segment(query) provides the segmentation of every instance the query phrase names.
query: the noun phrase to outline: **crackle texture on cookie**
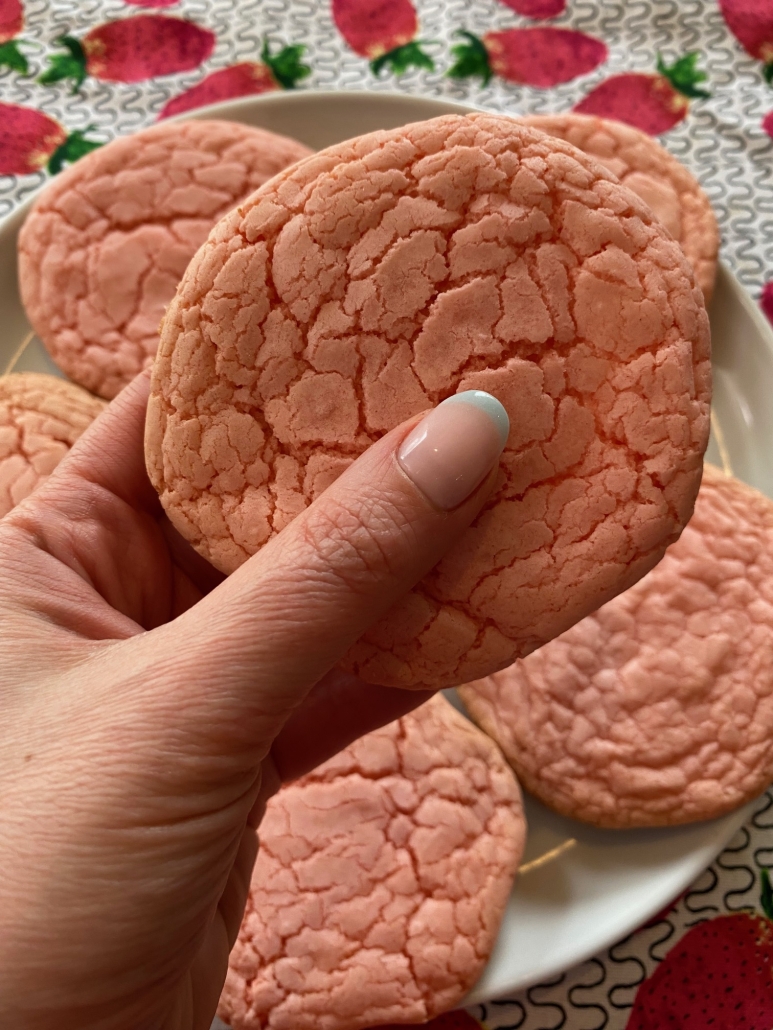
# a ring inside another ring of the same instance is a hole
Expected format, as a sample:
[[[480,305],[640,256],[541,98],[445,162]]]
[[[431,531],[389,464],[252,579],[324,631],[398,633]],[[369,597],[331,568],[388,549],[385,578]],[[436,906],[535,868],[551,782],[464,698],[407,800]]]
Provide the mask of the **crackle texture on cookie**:
[[[0,517],[8,513],[50,475],[78,438],[105,407],[105,402],[92,396],[79,387],[54,376],[35,373],[16,373],[0,377]]]
[[[467,708],[484,730],[499,742],[525,787],[557,811],[601,826],[623,827],[679,824],[719,816],[753,799],[773,781],[773,501],[707,465],[692,520],[661,562],[646,578],[542,649],[496,675],[459,689]]]
[[[693,174],[651,136],[621,122],[573,113],[526,116],[524,122],[551,135],[560,137],[598,160],[649,205],[655,215],[680,244],[693,269],[696,280],[703,290],[706,305],[710,302],[716,277],[719,243],[719,232],[716,218],[708,197]]]
[[[141,369],[151,363],[157,347],[159,323],[190,260],[218,219],[280,170],[312,152],[292,139],[235,123],[212,121],[193,121],[181,123],[165,123],[116,140],[81,159],[46,186],[29,215],[19,236],[20,294],[31,323],[56,363],[75,381],[106,398],[113,398]]]
[[[237,1030],[352,1030],[386,1023],[418,1023],[457,1005],[479,977],[491,951],[525,842],[525,823],[518,784],[496,746],[438,695],[413,713],[361,739],[314,772],[282,790],[269,803],[260,831],[260,848],[244,920],[232,955],[218,1014]]]
[[[281,529],[387,429],[461,390],[486,389],[505,405],[512,423],[495,492],[469,531],[424,580],[349,651],[345,665],[367,681],[409,687],[451,685],[492,673],[562,632],[651,569],[691,515],[709,429],[710,359],[708,319],[686,258],[638,197],[577,149],[503,116],[449,116],[365,136],[321,152],[276,177],[217,225],[190,266],[164,321],[148,411],[145,454],[151,478],[176,528],[219,569],[230,573]]]

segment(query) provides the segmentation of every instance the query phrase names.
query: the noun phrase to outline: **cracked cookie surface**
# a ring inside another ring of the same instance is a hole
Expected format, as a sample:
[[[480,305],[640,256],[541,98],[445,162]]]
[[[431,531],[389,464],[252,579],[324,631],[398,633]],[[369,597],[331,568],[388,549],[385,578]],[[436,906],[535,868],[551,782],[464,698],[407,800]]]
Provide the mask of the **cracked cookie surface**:
[[[405,687],[454,685],[501,669],[568,628],[651,569],[691,515],[709,428],[710,351],[707,313],[686,259],[640,200],[586,155],[511,118],[449,116],[366,136],[329,148],[276,177],[218,224],[188,269],[163,323],[146,423],[146,460],[151,479],[175,527],[216,567],[230,573],[302,510],[373,441],[401,421],[462,390],[486,389],[507,407],[511,428],[494,494],[467,533],[425,579],[350,650],[344,665],[366,681]]]
[[[219,218],[279,171],[312,152],[295,140],[240,124],[212,120],[161,124],[116,140],[80,159],[47,186],[28,215],[19,237],[19,275],[22,300],[32,326],[59,367],[76,382],[106,398],[114,397],[141,369],[151,363],[157,347],[159,324],[189,261]]]
[[[672,825],[717,817],[753,799],[773,781],[773,501],[707,465],[692,520],[655,570],[635,586],[537,652],[496,675],[459,689],[465,704],[480,726],[498,742],[526,788],[558,812],[605,827]]]
[[[78,438],[106,406],[105,402],[89,394],[79,387],[54,376],[35,373],[14,373],[0,378],[0,517],[8,513],[50,475]]]
[[[544,132],[562,138],[598,160],[647,203],[660,221],[680,244],[693,269],[696,280],[703,290],[706,305],[710,302],[716,277],[719,243],[719,232],[716,218],[707,195],[693,174],[651,136],[621,122],[573,113],[525,116],[524,122]]]
[[[360,739],[326,764],[272,797],[260,828],[260,846],[246,912],[231,958],[218,1014],[236,1030],[357,1030],[385,1023],[418,1023],[457,1005],[477,980],[491,952],[524,845],[526,829],[518,783],[495,745],[438,695],[411,714]]]

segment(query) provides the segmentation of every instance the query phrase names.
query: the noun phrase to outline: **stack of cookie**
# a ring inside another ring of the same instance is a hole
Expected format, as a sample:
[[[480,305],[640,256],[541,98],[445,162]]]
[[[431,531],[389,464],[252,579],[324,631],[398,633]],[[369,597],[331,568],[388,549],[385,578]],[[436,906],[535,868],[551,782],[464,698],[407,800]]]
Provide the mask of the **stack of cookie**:
[[[89,154],[42,193],[19,240],[23,298],[33,326],[65,373],[107,399],[155,357],[146,433],[147,470],[173,525],[212,563],[228,574],[263,546],[384,432],[461,390],[486,389],[508,409],[510,431],[492,498],[454,550],[346,655],[345,666],[366,682],[413,689],[457,686],[480,731],[439,698],[356,743],[268,803],[252,892],[223,995],[220,1014],[238,1030],[279,1027],[357,1030],[380,1022],[423,1022],[462,1000],[488,960],[522,852],[526,830],[517,779],[554,809],[601,826],[663,825],[711,817],[743,803],[773,779],[773,587],[773,505],[714,469],[700,475],[709,431],[710,361],[707,311],[716,271],[718,232],[708,199],[690,173],[648,136],[616,123],[575,115],[514,119],[482,114],[441,118],[348,141],[310,157],[301,144],[242,126],[209,122],[167,123]]]

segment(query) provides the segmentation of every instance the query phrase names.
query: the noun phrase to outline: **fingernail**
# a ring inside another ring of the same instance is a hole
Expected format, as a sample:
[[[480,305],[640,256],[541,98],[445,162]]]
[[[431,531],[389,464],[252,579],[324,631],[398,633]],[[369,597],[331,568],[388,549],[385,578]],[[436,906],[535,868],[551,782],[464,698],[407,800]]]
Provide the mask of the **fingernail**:
[[[497,399],[484,391],[467,391],[448,398],[425,417],[404,440],[396,456],[401,468],[434,505],[442,510],[452,510],[472,494],[499,458],[509,433],[509,420],[505,409]]]

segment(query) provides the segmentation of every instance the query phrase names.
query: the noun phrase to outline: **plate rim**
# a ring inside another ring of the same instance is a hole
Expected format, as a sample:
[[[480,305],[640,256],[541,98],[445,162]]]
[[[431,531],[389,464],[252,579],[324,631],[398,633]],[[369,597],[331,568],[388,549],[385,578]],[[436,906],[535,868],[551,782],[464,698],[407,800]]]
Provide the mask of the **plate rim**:
[[[673,881],[673,889],[668,891],[668,897],[658,896],[657,900],[642,906],[635,919],[621,920],[613,924],[615,928],[597,936],[592,943],[576,950],[576,955],[568,965],[565,961],[546,962],[538,977],[528,975],[512,981],[512,985],[493,991],[483,990],[479,992],[477,983],[460,1004],[461,1007],[508,999],[509,995],[518,993],[534,986],[538,986],[555,977],[566,973],[635,933],[641,928],[670,902],[676,903],[684,892],[702,873],[706,871],[732,840],[753,814],[766,790],[742,808],[705,822],[716,822],[723,830],[718,839],[720,843],[717,848],[715,841],[693,851],[688,857],[694,861],[683,860],[684,871]],[[679,831],[696,823],[670,827],[659,827],[654,829]],[[488,964],[480,975],[482,979]],[[646,833],[648,828],[641,828]]]

